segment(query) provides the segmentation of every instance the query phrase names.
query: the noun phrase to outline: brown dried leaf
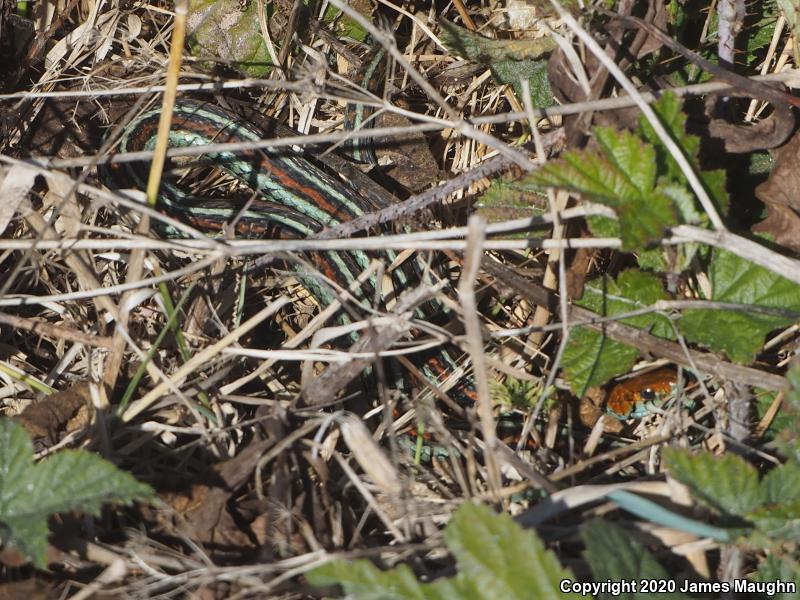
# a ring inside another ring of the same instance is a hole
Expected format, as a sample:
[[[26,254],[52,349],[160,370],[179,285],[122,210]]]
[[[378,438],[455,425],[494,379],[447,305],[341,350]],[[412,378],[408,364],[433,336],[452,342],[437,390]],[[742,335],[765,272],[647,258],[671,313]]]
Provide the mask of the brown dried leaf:
[[[756,188],[756,196],[765,203],[769,211],[767,218],[751,228],[756,233],[765,233],[771,235],[776,242],[796,252],[800,252],[800,133],[795,133],[788,143],[780,148],[776,153],[776,161],[768,180]]]
[[[231,501],[237,489],[243,485],[251,475],[262,453],[273,444],[273,440],[263,440],[252,443],[236,457],[212,467],[204,478],[208,482],[193,485],[188,493],[167,494],[164,499],[183,518],[178,526],[181,532],[188,537],[206,546],[217,560],[254,550],[256,546],[252,532],[243,527],[235,506]]]
[[[90,383],[79,383],[65,390],[58,392],[32,404],[14,418],[28,433],[35,440],[43,440],[46,445],[50,446],[56,443],[68,433],[80,429],[89,425],[93,419],[94,411],[91,398]]]

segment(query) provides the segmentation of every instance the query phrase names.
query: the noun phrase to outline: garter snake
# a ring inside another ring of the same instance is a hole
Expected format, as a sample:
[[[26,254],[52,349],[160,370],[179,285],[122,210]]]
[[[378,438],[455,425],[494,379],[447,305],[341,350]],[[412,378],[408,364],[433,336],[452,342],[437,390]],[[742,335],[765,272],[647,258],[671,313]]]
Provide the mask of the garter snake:
[[[227,152],[205,155],[200,160],[224,171],[259,195],[245,202],[212,200],[191,194],[170,177],[162,180],[157,208],[162,211],[202,231],[219,232],[228,224],[235,223],[235,234],[244,237],[303,239],[382,207],[369,200],[306,156],[286,148],[268,148],[257,151],[246,151],[235,154]],[[179,100],[174,107],[169,142],[170,147],[187,147],[218,143],[258,141],[269,136],[244,118],[212,104],[190,100]],[[361,250],[343,252],[317,252],[310,255],[313,266],[327,279],[346,289],[369,265],[370,257]],[[124,129],[116,147],[116,152],[131,152],[154,149],[160,110],[151,109],[134,118]],[[145,189],[149,164],[142,162],[112,164],[103,174],[104,179],[112,188],[129,187]],[[421,360],[420,371],[437,387],[457,369],[453,348],[444,347]],[[301,270],[299,275],[304,285],[323,307],[336,298],[335,290],[318,277]],[[413,272],[420,269],[396,269],[392,271],[395,289],[402,290],[414,284]],[[428,323],[444,310],[441,304],[429,303],[418,308],[414,316]],[[470,381],[462,380],[454,389],[454,396],[461,401],[472,400],[474,393]],[[378,282],[373,278],[360,287],[357,296],[364,302],[374,299]],[[383,257],[389,265],[397,258],[392,251],[383,251]],[[160,231],[169,237],[180,236],[180,232],[166,227]]]

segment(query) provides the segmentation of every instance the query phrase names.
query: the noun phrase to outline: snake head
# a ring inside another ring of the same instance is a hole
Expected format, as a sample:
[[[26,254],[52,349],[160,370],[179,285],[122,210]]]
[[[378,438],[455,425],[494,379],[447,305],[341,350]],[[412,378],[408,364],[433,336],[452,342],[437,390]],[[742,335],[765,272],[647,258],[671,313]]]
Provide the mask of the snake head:
[[[648,415],[671,392],[676,380],[676,374],[672,369],[662,368],[616,384],[610,391],[606,405],[606,412],[619,420],[640,419]]]

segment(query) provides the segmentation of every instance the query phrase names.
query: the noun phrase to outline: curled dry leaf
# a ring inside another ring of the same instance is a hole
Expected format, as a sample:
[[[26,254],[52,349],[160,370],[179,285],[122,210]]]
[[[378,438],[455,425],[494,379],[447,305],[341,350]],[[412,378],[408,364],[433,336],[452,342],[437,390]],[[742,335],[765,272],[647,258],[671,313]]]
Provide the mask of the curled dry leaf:
[[[796,252],[800,252],[800,168],[800,133],[795,133],[788,143],[776,152],[776,161],[768,180],[756,188],[756,196],[768,207],[768,215],[766,219],[752,227],[753,232],[769,234],[778,243]]]
[[[22,412],[14,418],[28,433],[31,437],[42,442],[47,447],[52,446],[69,433],[88,426],[94,418],[94,410],[91,396],[90,383],[79,383],[69,388],[53,394],[31,404]]]
[[[777,147],[784,143],[791,134],[795,126],[795,118],[792,109],[789,105],[774,104],[774,110],[772,116],[755,124],[738,124],[715,115],[718,97],[713,94],[707,98],[705,106],[705,114],[709,121],[708,128],[710,136],[721,140],[727,153],[745,153]],[[728,93],[730,97],[741,96],[737,93]],[[747,93],[743,97],[749,97]]]

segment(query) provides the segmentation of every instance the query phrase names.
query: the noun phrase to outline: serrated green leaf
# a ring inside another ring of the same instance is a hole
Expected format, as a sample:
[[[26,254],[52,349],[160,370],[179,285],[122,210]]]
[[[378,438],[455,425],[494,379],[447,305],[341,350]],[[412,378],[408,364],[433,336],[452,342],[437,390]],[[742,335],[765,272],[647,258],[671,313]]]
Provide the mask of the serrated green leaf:
[[[135,499],[152,497],[153,493],[150,487],[135,480],[132,476],[117,469],[113,464],[85,451],[63,451],[35,465],[31,443],[23,429],[8,419],[0,419],[0,520],[9,542],[34,561],[37,566],[45,566],[47,531],[47,518],[53,513],[80,510],[95,515],[104,503],[114,501],[128,503]]]
[[[649,307],[666,297],[660,277],[634,269],[628,269],[620,274],[616,280],[606,276],[594,279],[586,283],[583,296],[577,304],[600,314],[613,315],[630,312]],[[647,329],[657,336],[673,339],[674,335],[669,320],[665,317],[656,313],[648,313],[641,315],[623,318],[620,322],[644,329]]]
[[[498,40],[487,38],[442,19],[440,23],[442,28],[441,40],[450,52],[484,65],[490,68],[497,83],[513,85],[518,97],[522,98],[521,80],[529,80],[533,107],[546,107],[553,104],[553,97],[547,74],[547,61],[541,58],[557,46],[551,37],[523,40]]]
[[[22,516],[33,515],[42,513],[49,514],[78,509],[88,514],[97,515],[104,504],[113,501],[129,503],[138,498],[144,498],[153,494],[151,489],[103,458],[85,451],[65,450],[54,455],[41,463],[34,468],[35,474],[31,481],[33,488],[31,492],[36,501],[19,507],[18,515]]]
[[[665,260],[663,249],[660,248],[644,249],[637,254],[637,260],[641,269],[650,271],[663,272],[668,270],[669,266],[666,259]]]
[[[597,237],[605,237],[614,238],[621,237],[621,231],[619,223],[616,219],[608,217],[596,215],[591,215],[586,218],[591,234]]]
[[[678,322],[687,340],[701,344],[716,351],[725,352],[733,361],[743,364],[752,363],[757,353],[763,345],[765,335],[780,326],[792,322],[785,320],[777,320],[773,317],[761,315],[750,315],[738,312],[708,309],[692,309],[685,312]]]
[[[8,503],[16,501],[16,495],[22,491],[11,483],[22,480],[33,466],[33,446],[24,429],[15,425],[9,419],[3,418],[0,421],[0,513],[6,507]]]
[[[682,222],[689,224],[698,225],[704,222],[705,217],[695,206],[694,196],[683,186],[672,184],[662,186],[662,192],[672,200],[680,215]]]
[[[758,506],[763,502],[763,492],[759,484],[758,474],[755,468],[738,456],[730,454],[718,458],[707,452],[693,454],[684,450],[669,448],[664,451],[665,462],[671,476],[689,487],[693,496],[710,508],[725,516],[742,517]]]
[[[800,542],[800,498],[795,500],[776,504],[771,504],[758,507],[747,514],[746,518],[755,525],[760,534],[772,539]]]
[[[570,333],[562,362],[571,390],[576,397],[582,397],[590,387],[603,385],[614,377],[629,372],[635,363],[639,353],[637,349],[611,339],[599,332],[583,327],[575,327]]]
[[[638,349],[610,339],[599,332],[583,327],[576,327],[570,333],[563,360],[564,369],[574,395],[581,397],[589,387],[602,385],[615,376],[629,371],[639,354]],[[621,273],[617,280],[606,276],[592,280],[585,285],[583,298],[575,303],[603,316],[611,316],[634,311],[649,306],[666,297],[660,279],[650,274],[632,269]],[[647,330],[657,336],[672,339],[674,335],[668,319],[655,313],[648,313],[643,315],[621,319],[623,323]]]
[[[743,311],[707,309],[685,311],[679,322],[681,329],[688,340],[705,345],[714,350],[726,352],[733,360],[742,363],[751,363],[763,345],[765,336],[772,330],[792,324],[795,319],[746,311],[746,306],[751,305],[796,311],[800,312],[800,287],[793,282],[727,251],[714,249],[708,274],[712,285],[712,300],[735,303],[743,305]]]
[[[620,132],[607,128],[597,128],[595,132],[601,151],[565,152],[560,159],[551,161],[536,171],[528,174],[524,179],[530,184],[554,187],[579,193],[585,197],[613,208],[617,214],[624,248],[633,250],[640,249],[661,238],[666,229],[677,223],[675,211],[671,199],[655,186],[657,172],[653,147],[643,142],[631,132]]]
[[[671,93],[666,93],[655,102],[651,106],[670,136],[683,151],[685,156],[692,162],[699,151],[700,141],[697,136],[687,134],[685,129],[686,117],[682,110],[682,99]],[[680,168],[672,156],[663,144],[650,123],[644,116],[640,114],[639,121],[639,129],[642,136],[653,145],[661,171],[672,181],[686,182]]]
[[[793,560],[787,557],[782,557],[772,553],[760,564],[757,572],[752,579],[753,581],[768,582],[794,582],[796,589],[800,589],[800,565],[797,560]],[[793,592],[779,592],[769,597],[774,600],[796,600],[797,594]]]
[[[581,598],[575,594],[566,594],[560,591],[559,585],[562,579],[574,579],[571,573],[560,565],[555,557],[532,532],[524,530],[507,515],[494,513],[487,507],[466,503],[460,507],[445,530],[445,541],[457,561],[459,572],[455,577],[427,583],[418,582],[409,568],[403,565],[387,571],[381,571],[367,561],[334,561],[308,572],[306,578],[315,586],[341,585],[346,593],[360,599],[436,599],[447,600],[482,599],[519,600],[530,598]]]
[[[445,19],[441,19],[440,24],[442,29],[441,40],[449,51],[470,60],[489,66],[493,63],[506,60],[532,60],[539,59],[554,49],[556,45],[551,37],[542,38],[531,40],[497,40],[488,38],[458,26]]]
[[[609,523],[597,520],[593,520],[581,528],[581,536],[586,547],[585,557],[592,571],[593,580],[598,582],[605,581],[617,582],[626,581],[640,581],[644,579],[661,580],[670,579],[669,574],[656,560],[649,551],[623,530]],[[605,593],[596,596],[601,599],[632,600],[640,598],[652,598],[654,594],[637,592],[613,594]],[[666,593],[657,594],[659,598],[678,600],[687,597],[677,592],[672,594]]]
[[[257,2],[242,3],[238,0],[191,0],[187,20],[189,35],[189,44],[193,54],[203,57],[215,57],[221,59],[248,76],[263,77],[268,74],[272,66],[266,44],[260,30]]]
[[[727,214],[729,200],[726,188],[726,176],[723,170],[701,171],[698,159],[700,144],[699,137],[686,133],[686,117],[682,110],[682,100],[674,94],[666,93],[652,106],[671,138],[675,141],[699,176],[706,190],[720,211]],[[689,193],[687,188],[688,182],[678,164],[656,134],[652,127],[643,115],[639,117],[639,133],[654,146],[659,172],[667,181],[667,187],[677,184]],[[686,223],[695,223],[691,215],[681,214]],[[687,213],[689,208],[685,203],[680,208],[682,213]],[[674,192],[666,194],[674,199]],[[692,206],[695,198],[690,194]]]
[[[559,581],[571,578],[569,571],[561,567],[554,554],[546,549],[533,532],[524,530],[505,514],[495,514],[489,508],[475,504],[465,503],[459,510],[445,531],[445,541],[458,562],[461,573],[473,581],[482,598],[492,598],[569,597],[559,591]]]
[[[484,216],[489,222],[496,222],[518,218],[532,217],[546,213],[546,209],[536,205],[536,199],[547,201],[545,196],[540,189],[531,189],[523,185],[518,181],[501,177],[493,180],[488,188],[484,191],[474,205],[480,214]],[[530,232],[521,232],[513,235],[528,237]]]

